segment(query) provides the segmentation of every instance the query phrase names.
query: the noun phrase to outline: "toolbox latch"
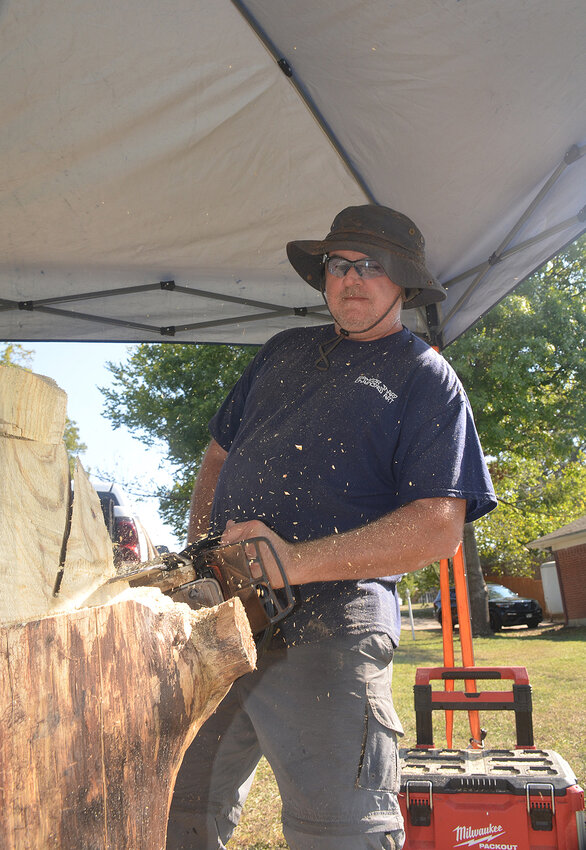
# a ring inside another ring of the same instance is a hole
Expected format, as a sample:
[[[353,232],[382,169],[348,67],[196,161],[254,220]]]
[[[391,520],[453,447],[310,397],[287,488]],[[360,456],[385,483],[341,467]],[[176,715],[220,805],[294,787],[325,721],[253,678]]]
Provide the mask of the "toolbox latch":
[[[433,807],[432,782],[427,780],[408,780],[406,783],[406,801],[410,824],[413,826],[430,826]]]
[[[528,783],[526,788],[527,800],[527,809],[530,819],[532,829],[536,831],[553,831],[553,820],[555,813],[555,804],[554,785],[547,783]]]

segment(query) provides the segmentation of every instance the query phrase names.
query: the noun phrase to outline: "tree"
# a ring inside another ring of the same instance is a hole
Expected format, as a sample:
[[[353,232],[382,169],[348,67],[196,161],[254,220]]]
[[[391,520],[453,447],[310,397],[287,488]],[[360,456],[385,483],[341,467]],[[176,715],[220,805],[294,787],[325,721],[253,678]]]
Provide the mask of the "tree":
[[[64,433],[64,440],[69,462],[71,476],[74,473],[75,459],[80,455],[87,451],[87,445],[80,440],[79,429],[75,422],[71,420],[67,417]],[[89,472],[89,469],[85,471]]]
[[[521,285],[471,329],[446,349],[445,355],[459,374],[470,397],[485,452],[498,459],[503,452],[512,452],[526,458],[550,458],[553,464],[577,456],[580,447],[586,445],[586,419],[583,414],[586,401],[586,361],[583,354],[586,334],[586,238],[585,236]]]
[[[178,344],[144,344],[137,347],[126,362],[119,364],[109,363],[108,368],[114,378],[112,387],[101,390],[105,398],[105,414],[116,427],[124,425],[147,445],[161,444],[167,447],[167,460],[176,470],[176,479],[172,487],[160,487],[157,492],[162,518],[172,526],[178,537],[185,536],[192,485],[210,436],[207,425],[228,392],[257,350],[258,346]]]
[[[24,349],[23,345],[16,343],[6,343],[0,353],[0,364],[7,365],[18,365],[24,368],[30,367],[34,354],[31,350]]]
[[[499,573],[529,572],[538,553],[527,551],[526,543],[580,516],[584,511],[586,492],[584,449],[586,445],[586,361],[583,354],[586,334],[586,241],[584,237],[529,278],[475,326],[444,352],[459,374],[470,397],[483,447],[490,459],[490,469],[500,503],[498,508],[475,524],[482,565]]]
[[[586,316],[584,307],[586,255],[586,239],[582,238],[532,276],[474,327],[447,349],[446,355],[460,375],[470,397],[484,449],[491,456],[490,469],[500,503],[496,510],[475,523],[476,535],[468,527],[464,538],[475,633],[485,634],[489,631],[487,597],[481,565],[491,572],[506,574],[533,572],[539,553],[528,550],[526,544],[583,514],[586,494],[583,450],[586,440],[586,421],[583,415],[586,367],[583,356]]]
[[[522,458],[514,454],[503,454],[493,466],[493,478],[499,497],[499,508],[476,523],[481,562],[485,571],[498,574],[532,574],[533,570],[546,556],[540,551],[527,549],[527,543],[562,526],[586,513],[586,457],[582,454],[555,467],[549,458]]]

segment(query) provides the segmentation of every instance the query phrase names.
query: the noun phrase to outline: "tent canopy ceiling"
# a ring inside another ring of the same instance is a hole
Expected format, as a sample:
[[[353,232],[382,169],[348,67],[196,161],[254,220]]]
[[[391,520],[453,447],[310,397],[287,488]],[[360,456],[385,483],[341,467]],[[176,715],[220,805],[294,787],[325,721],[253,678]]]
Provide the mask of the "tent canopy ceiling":
[[[406,311],[405,323],[447,346],[546,260],[586,230],[586,17],[583,0],[394,0],[248,0],[176,0],[162,5],[151,0],[43,0],[4,0],[0,5],[2,52],[0,155],[4,171],[0,184],[0,338],[7,340],[73,340],[262,342],[278,330],[298,324],[323,323],[327,315],[317,293],[298,278],[285,257],[287,240],[324,237],[335,214],[346,205],[376,201],[410,214],[426,235],[428,266],[447,287],[449,296],[437,311]]]

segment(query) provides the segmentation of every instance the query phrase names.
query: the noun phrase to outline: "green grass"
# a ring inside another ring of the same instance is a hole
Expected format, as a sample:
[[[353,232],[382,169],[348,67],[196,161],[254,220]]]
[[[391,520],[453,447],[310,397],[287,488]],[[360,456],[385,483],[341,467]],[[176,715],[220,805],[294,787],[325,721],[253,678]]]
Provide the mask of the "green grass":
[[[539,748],[554,750],[567,760],[582,787],[586,789],[586,628],[564,628],[560,626],[547,626],[534,630],[510,629],[489,637],[474,639],[475,664],[479,666],[523,666],[527,668],[532,689],[535,745]],[[395,656],[393,680],[394,701],[405,730],[402,746],[415,746],[415,716],[413,706],[413,686],[416,667],[443,666],[442,633],[438,628],[417,628],[414,641],[410,629],[403,631],[401,644]],[[230,843],[230,850],[274,850],[287,847],[280,826],[280,801],[275,781],[268,764],[262,760],[241,821]],[[481,712],[481,724],[488,732],[485,744],[486,748],[512,748],[515,743],[514,712]],[[453,746],[463,748],[467,746],[470,735],[467,712],[455,712]],[[443,724],[443,713],[434,714],[434,733],[436,746],[445,746],[445,728]],[[490,681],[478,685],[479,690],[511,690],[511,681]],[[455,631],[456,665],[460,663],[458,656],[458,635]],[[422,626],[419,612],[415,618]]]

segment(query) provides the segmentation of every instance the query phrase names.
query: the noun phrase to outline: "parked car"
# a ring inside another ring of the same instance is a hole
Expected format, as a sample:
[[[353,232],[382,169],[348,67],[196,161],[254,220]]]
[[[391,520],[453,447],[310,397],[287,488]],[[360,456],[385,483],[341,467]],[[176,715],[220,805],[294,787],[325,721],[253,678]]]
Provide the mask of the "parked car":
[[[543,619],[542,608],[536,600],[520,596],[502,585],[487,583],[490,625],[493,631],[499,631],[503,626],[526,625],[530,628],[536,628]],[[450,596],[453,624],[457,625],[457,614],[455,588],[450,588]],[[434,600],[434,613],[440,625],[442,621],[441,608],[441,595],[439,591]]]
[[[123,488],[117,483],[93,479],[91,482],[99,497],[106,526],[113,542],[114,556],[114,562],[116,566],[124,562],[144,562],[156,557],[157,552]]]

